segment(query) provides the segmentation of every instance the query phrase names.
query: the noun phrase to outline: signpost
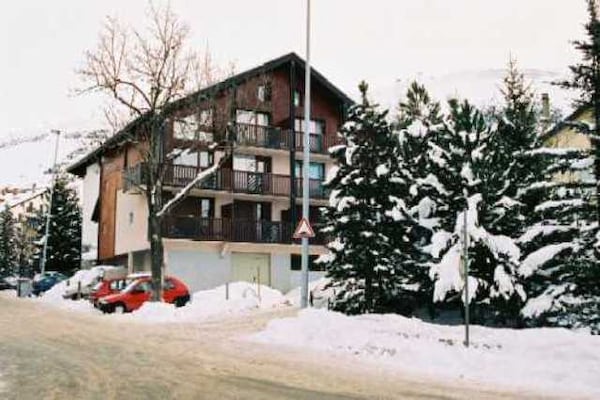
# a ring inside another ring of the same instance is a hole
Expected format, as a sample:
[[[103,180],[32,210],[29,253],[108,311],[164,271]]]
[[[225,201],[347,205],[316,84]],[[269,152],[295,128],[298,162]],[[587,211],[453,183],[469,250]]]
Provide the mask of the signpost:
[[[463,222],[463,250],[461,266],[460,267],[464,282],[464,303],[465,311],[464,309],[465,317],[465,341],[464,343],[466,347],[469,347],[469,322],[470,317],[469,312],[469,284],[468,286],[469,278],[468,251],[468,215],[468,199],[465,193],[466,207],[464,211]]]

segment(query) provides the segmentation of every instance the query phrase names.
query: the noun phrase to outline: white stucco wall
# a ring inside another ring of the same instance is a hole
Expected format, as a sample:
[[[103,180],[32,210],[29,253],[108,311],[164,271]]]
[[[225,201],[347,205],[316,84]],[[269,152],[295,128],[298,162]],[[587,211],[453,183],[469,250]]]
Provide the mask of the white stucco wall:
[[[89,256],[97,254],[98,232],[98,223],[92,220],[92,215],[99,195],[100,185],[100,167],[98,163],[88,165],[82,184],[82,248],[85,252],[88,248]]]
[[[179,241],[167,241],[165,247],[166,253],[166,273],[183,280],[192,292],[209,289],[222,285],[233,280],[234,273],[232,253],[269,253],[268,261],[270,265],[270,286],[284,293],[299,286],[301,281],[301,271],[291,271],[290,258],[290,252],[276,246],[270,249],[265,246],[258,246],[232,245],[223,247],[222,243]],[[324,276],[325,272],[310,272],[309,279],[314,280],[319,279]]]
[[[131,194],[117,191],[117,199],[115,229],[115,254],[122,254],[147,249],[150,247],[147,237],[147,222],[148,214],[145,197],[139,194]]]
[[[217,251],[197,250],[171,250],[167,252],[166,263],[166,274],[174,276],[182,280],[188,287],[191,292],[209,289],[222,285],[229,281],[231,277],[231,253],[221,254]]]

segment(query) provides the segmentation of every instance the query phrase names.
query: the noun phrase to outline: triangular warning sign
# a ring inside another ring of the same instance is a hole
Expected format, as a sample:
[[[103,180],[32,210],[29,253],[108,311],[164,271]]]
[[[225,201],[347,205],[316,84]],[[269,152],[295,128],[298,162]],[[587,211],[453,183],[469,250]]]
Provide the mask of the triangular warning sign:
[[[294,239],[308,238],[312,238],[316,236],[310,224],[306,218],[302,218],[298,224],[293,236]]]

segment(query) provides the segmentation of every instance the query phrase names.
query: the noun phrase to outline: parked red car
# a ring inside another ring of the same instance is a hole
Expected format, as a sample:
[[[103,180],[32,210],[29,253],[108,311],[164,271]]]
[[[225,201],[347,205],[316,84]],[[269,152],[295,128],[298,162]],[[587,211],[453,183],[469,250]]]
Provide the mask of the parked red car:
[[[99,299],[108,295],[115,294],[120,292],[126,288],[130,283],[137,279],[142,278],[150,277],[150,273],[135,273],[131,274],[124,278],[120,278],[104,280],[98,283],[91,291],[89,297],[90,302],[95,306],[93,307],[98,307],[98,303]]]
[[[118,312],[116,313],[130,312],[138,309],[147,301],[151,298],[152,291],[151,288],[151,279],[148,275],[134,280],[118,293],[110,294],[101,298],[97,301],[99,309],[106,313]],[[189,291],[186,285],[179,280],[173,277],[166,277],[164,281],[163,294],[163,300],[168,303],[174,304],[178,307],[184,306],[190,299]]]

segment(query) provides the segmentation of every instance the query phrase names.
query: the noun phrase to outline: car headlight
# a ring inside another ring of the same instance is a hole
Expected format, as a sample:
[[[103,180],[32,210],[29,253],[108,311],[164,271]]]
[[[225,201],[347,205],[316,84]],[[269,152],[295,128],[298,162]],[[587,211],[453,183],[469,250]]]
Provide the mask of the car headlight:
[[[101,304],[107,304],[108,302],[104,299],[100,299],[99,302]]]

